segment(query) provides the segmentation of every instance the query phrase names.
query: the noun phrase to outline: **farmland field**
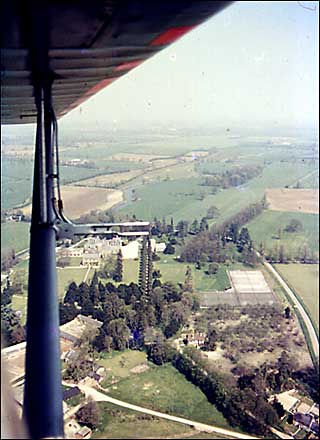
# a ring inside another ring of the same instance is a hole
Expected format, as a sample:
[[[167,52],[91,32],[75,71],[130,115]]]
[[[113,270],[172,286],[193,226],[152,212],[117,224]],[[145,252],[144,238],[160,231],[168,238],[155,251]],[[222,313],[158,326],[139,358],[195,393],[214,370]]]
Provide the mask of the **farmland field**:
[[[122,200],[122,191],[98,188],[81,187],[68,185],[69,186],[62,186],[61,191],[66,215],[74,219],[95,209],[107,210]],[[22,209],[23,213],[30,214],[31,206]]]
[[[1,254],[9,249],[14,249],[16,253],[20,251],[29,247],[29,234],[30,224],[23,222],[10,222],[1,224]]]
[[[307,308],[314,322],[316,323],[319,331],[319,286],[318,282],[319,278],[319,265],[305,264],[278,264],[274,266],[288,282],[300,297]]]
[[[290,212],[301,212],[306,213],[319,214],[319,190],[313,189],[293,189],[283,188],[281,189],[267,189],[266,192],[267,198],[269,205],[270,210]]]
[[[182,179],[177,179],[137,186],[136,189],[137,201],[121,208],[118,213],[125,214],[123,213],[135,214],[138,218],[142,218],[152,220],[155,216],[159,218],[173,216],[176,222],[182,219],[191,220],[202,217],[206,214],[208,207],[214,205],[220,210],[221,215],[217,221],[221,222],[246,206],[250,203],[260,200],[264,194],[266,188],[276,188],[293,185],[304,176],[314,170],[315,166],[311,166],[306,164],[287,162],[281,163],[277,161],[265,167],[261,175],[238,187],[219,191],[218,193],[213,195],[210,187],[201,185],[203,179],[200,177],[194,177]]]
[[[283,245],[286,253],[293,256],[298,256],[299,250],[305,245],[318,255],[319,249],[319,215],[313,214],[295,213],[275,211],[266,210],[252,221],[247,224],[251,236],[257,248],[259,243],[263,242],[266,249],[272,249],[273,247]],[[297,219],[302,223],[303,227],[302,231],[298,232],[285,232],[284,230],[292,219]]]

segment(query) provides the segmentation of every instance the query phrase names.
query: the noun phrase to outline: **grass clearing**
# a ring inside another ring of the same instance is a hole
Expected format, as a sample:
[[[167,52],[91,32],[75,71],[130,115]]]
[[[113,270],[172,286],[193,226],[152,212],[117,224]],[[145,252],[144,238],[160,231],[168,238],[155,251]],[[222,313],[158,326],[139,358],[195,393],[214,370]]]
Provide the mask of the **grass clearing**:
[[[141,364],[145,364],[147,362],[146,353],[138,351],[130,350],[126,350],[122,352],[118,352],[114,351],[110,353],[103,353],[101,357],[98,362],[100,366],[103,366],[106,370],[110,370],[102,386],[107,386],[111,381],[113,375],[115,379],[123,379],[129,377],[132,373],[129,371],[133,368]]]
[[[99,426],[94,432],[92,438],[101,439],[120,439],[165,438],[180,438],[188,433],[193,434],[194,430],[187,426],[182,424],[154,417],[128,409],[119,407],[110,403],[104,402],[99,402],[98,404],[102,416]]]
[[[30,224],[25,222],[8,222],[1,224],[1,254],[9,249],[14,249],[16,253],[29,247],[29,236]]]
[[[63,298],[66,292],[66,290],[70,283],[73,281],[78,285],[83,281],[87,271],[87,268],[70,269],[68,268],[58,268],[57,270],[58,284],[58,292],[59,298]]]
[[[116,386],[111,388],[108,394],[115,398],[148,408],[173,415],[184,417],[204,423],[216,425],[227,428],[231,428],[227,421],[219,411],[212,405],[208,401],[203,393],[195,386],[189,382],[171,365],[165,365],[158,367],[151,365],[150,369],[138,375],[132,376],[117,383]]]
[[[12,309],[16,311],[20,311],[21,313],[21,325],[24,325],[26,322],[27,302],[27,295],[25,294],[23,295],[13,295],[12,298]]]
[[[221,265],[216,275],[207,275],[205,272],[207,265],[203,265],[202,270],[197,270],[194,264],[178,262],[173,255],[158,254],[161,259],[153,262],[154,269],[159,269],[161,273],[161,282],[171,282],[175,284],[181,283],[182,285],[185,281],[185,276],[188,265],[190,266],[192,273],[194,289],[200,291],[223,290],[230,287],[229,279],[227,274],[227,270],[245,269],[247,267],[240,263],[234,263],[227,266],[225,265]],[[124,260],[124,274],[122,282],[128,284],[132,282],[138,283],[139,261],[135,260]]]
[[[315,214],[295,213],[265,210],[256,218],[247,224],[250,234],[256,246],[263,240],[266,249],[272,249],[273,247],[283,245],[286,252],[290,255],[295,256],[299,254],[299,249],[305,245],[307,245],[311,250],[319,255],[319,215]],[[303,229],[301,232],[293,233],[284,232],[285,227],[294,219],[298,220],[303,224]]]
[[[319,282],[318,284],[319,276],[319,265],[305,264],[276,264],[275,267],[293,288],[295,292],[299,295],[308,310],[311,317],[316,324],[319,332]]]

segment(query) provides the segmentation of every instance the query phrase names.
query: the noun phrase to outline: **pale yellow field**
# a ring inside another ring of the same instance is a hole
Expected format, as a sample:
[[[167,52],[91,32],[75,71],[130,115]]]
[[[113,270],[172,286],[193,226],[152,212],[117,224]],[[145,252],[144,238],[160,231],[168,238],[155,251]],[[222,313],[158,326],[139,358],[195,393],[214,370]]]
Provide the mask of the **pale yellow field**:
[[[295,212],[301,212],[308,213],[319,214],[319,189],[296,189],[282,188],[280,189],[267,189],[266,192],[267,198],[269,205],[269,209],[278,211]]]
[[[102,175],[94,177],[89,179],[83,180],[78,184],[79,186],[96,187],[94,186],[108,188],[108,187],[119,184],[124,183],[138,176],[143,174],[145,172],[142,170],[133,170],[127,172]]]
[[[116,154],[111,156],[109,160],[124,161],[129,161],[141,163],[147,163],[152,161],[155,159],[165,158],[168,156],[142,154],[128,153],[118,153]]]
[[[64,201],[64,210],[67,216],[74,219],[91,212],[93,210],[106,210],[110,208],[123,200],[123,191],[90,187],[81,187],[70,185],[61,187],[63,203]],[[30,215],[31,209],[31,205],[23,208],[23,212]]]

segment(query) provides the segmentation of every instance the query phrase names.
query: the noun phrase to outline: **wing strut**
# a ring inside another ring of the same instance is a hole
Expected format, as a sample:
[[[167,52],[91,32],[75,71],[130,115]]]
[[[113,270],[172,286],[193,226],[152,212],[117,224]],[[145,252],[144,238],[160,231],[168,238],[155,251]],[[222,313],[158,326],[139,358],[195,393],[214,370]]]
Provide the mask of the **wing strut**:
[[[51,101],[51,95],[53,76],[49,68],[48,57],[49,41],[46,2],[32,2],[29,21],[30,63],[32,67],[32,76],[37,114],[37,120],[31,226],[27,317],[26,334],[25,386],[24,393],[23,414],[29,431],[30,437],[34,439],[47,438],[64,438],[64,430],[60,358],[59,310],[58,306],[56,262],[56,229],[54,224],[56,216],[53,209],[54,187],[54,154],[52,134],[53,126],[53,117]]]

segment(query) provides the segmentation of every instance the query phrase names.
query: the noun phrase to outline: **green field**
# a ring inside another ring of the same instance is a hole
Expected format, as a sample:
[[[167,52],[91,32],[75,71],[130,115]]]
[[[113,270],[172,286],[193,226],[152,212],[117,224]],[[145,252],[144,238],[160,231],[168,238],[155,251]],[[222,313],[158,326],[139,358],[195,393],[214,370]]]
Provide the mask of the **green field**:
[[[298,295],[299,295],[307,309],[311,317],[316,324],[319,331],[319,265],[303,264],[278,264],[274,266],[281,274]]]
[[[278,247],[282,244],[289,255],[295,256],[299,254],[298,249],[306,245],[319,256],[319,215],[315,214],[296,213],[267,210],[247,224],[251,236],[256,246],[258,246],[260,242],[264,243],[266,249],[272,249],[276,244]],[[284,232],[285,227],[289,224],[292,219],[297,219],[303,224],[303,230],[298,233],[292,233]],[[281,229],[280,240],[279,237],[279,229]]]
[[[78,285],[83,281],[87,271],[87,268],[70,269],[66,268],[58,268],[57,272],[58,280],[58,292],[59,298],[63,298],[66,292],[66,290],[69,285],[72,281],[76,282]],[[91,269],[88,277],[87,282],[90,282],[90,280],[93,275],[93,270]]]
[[[103,353],[98,361],[99,365],[100,365],[109,370],[107,375],[103,383],[104,386],[108,386],[113,378],[119,379],[123,379],[128,377],[132,374],[130,370],[138,365],[145,364],[147,361],[145,352],[136,351],[130,350],[126,350],[122,352],[113,351],[110,353]]]
[[[201,186],[202,178],[198,177],[165,181],[136,187],[136,192],[138,200],[125,206],[118,211],[122,214],[134,214],[139,218],[152,220],[156,217],[160,218],[173,216],[176,222],[182,219],[191,221],[195,218],[200,218],[206,215],[208,207],[214,205],[219,209],[221,214],[217,221],[222,222],[251,203],[261,199],[266,188],[275,188],[294,185],[297,181],[315,170],[316,165],[304,164],[300,162],[295,163],[289,162],[274,162],[264,168],[263,173],[246,184],[239,187],[222,190],[215,195],[211,194],[211,187]]]
[[[159,418],[155,418],[135,411],[124,408],[105,402],[98,402],[101,418],[99,426],[94,432],[92,438],[101,439],[132,439],[155,438],[180,438],[184,438],[189,432],[191,436],[194,431],[188,426]]]
[[[1,253],[9,249],[14,249],[16,253],[20,251],[29,247],[29,234],[30,224],[23,222],[10,222],[6,223],[1,223]]]
[[[153,265],[155,269],[159,269],[161,273],[161,282],[167,282],[169,281],[175,284],[180,283],[184,284],[187,266],[190,266],[192,273],[194,289],[199,291],[222,290],[229,287],[229,282],[226,270],[235,269],[240,269],[244,267],[241,263],[232,264],[231,266],[221,265],[216,275],[206,275],[204,271],[207,269],[205,264],[201,270],[197,270],[193,264],[179,262],[174,259],[174,255],[168,255],[160,254],[161,261],[154,261]],[[124,271],[123,282],[127,284],[131,282],[137,283],[138,279],[139,262],[134,260],[124,260]]]
[[[162,255],[160,261],[154,262],[154,267],[160,270],[162,276],[161,281],[170,281],[174,283],[184,283],[187,266],[190,266],[192,274],[194,289],[199,291],[222,290],[230,286],[226,270],[230,270],[233,266],[234,269],[244,268],[242,264],[238,264],[230,266],[221,265],[216,275],[206,275],[203,269],[206,269],[206,264],[201,270],[197,270],[193,264],[177,262],[172,255]]]
[[[109,395],[124,401],[151,409],[170,414],[187,418],[204,423],[217,425],[221,427],[230,428],[230,426],[221,413],[212,405],[207,400],[204,394],[195,386],[189,382],[171,365],[166,365],[157,367],[149,363],[150,369],[137,375],[122,380],[109,389]]]

